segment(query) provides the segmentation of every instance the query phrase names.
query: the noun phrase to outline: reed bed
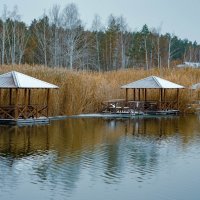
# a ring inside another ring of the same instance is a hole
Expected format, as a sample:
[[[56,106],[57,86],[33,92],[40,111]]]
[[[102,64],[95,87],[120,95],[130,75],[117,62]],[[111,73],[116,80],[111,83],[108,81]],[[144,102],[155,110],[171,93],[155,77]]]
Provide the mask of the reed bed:
[[[181,85],[188,87],[200,81],[200,70],[188,68],[184,69],[178,69],[174,68],[170,69],[163,69],[141,70],[131,69],[108,72],[96,73],[98,72],[71,71],[61,68],[50,68],[42,66],[17,65],[11,66],[5,65],[0,67],[0,74],[14,70],[54,84],[59,86],[59,90],[51,90],[50,109],[50,115],[54,116],[57,115],[71,115],[83,113],[89,113],[98,112],[102,107],[102,102],[106,100],[120,98],[125,98],[125,90],[120,89],[120,86],[146,77],[152,75],[158,76]],[[186,110],[188,104],[197,98],[196,92],[185,89],[180,91],[180,107],[182,111]],[[44,94],[44,90],[34,91],[31,100],[32,102],[45,101]],[[156,92],[152,92],[149,97],[154,98],[158,95]],[[169,93],[170,98],[174,98],[175,94],[172,92]],[[6,94],[4,100],[6,102]]]

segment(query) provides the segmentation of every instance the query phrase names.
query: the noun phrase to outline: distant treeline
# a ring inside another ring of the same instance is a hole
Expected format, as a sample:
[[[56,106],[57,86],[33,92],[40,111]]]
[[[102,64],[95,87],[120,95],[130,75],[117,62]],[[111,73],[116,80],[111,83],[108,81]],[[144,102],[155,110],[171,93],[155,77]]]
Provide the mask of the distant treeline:
[[[140,31],[130,31],[126,22],[122,16],[118,17],[110,15],[106,26],[102,25],[100,17],[96,15],[94,19],[90,30],[86,29],[80,18],[76,5],[72,3],[67,5],[62,11],[58,5],[54,5],[50,11],[37,20],[35,18],[29,26],[20,20],[17,7],[10,12],[5,5],[0,20],[0,64],[22,64],[26,63],[30,64],[43,65],[51,67],[64,67],[69,69],[84,70],[106,71],[130,68],[142,68],[147,69],[164,67],[169,68],[177,64],[185,61],[192,62],[200,62],[200,46],[196,42],[192,42],[186,39],[179,39],[176,35],[168,33],[161,35],[161,27],[155,28],[150,28],[145,24]]]

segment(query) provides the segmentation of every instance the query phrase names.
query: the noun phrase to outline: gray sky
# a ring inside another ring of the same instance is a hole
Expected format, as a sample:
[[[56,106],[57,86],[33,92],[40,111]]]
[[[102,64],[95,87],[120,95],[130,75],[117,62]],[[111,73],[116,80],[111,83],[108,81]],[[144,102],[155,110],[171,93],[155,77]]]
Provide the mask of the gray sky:
[[[109,15],[112,14],[115,16],[123,15],[127,22],[131,30],[140,30],[142,26],[146,23],[150,27],[158,28],[162,25],[161,33],[165,33],[168,32],[173,33],[182,39],[187,38],[192,41],[196,40],[199,44],[200,42],[199,12],[200,6],[200,0],[132,0],[65,0],[0,0],[0,9],[2,14],[3,5],[6,4],[9,10],[13,9],[14,5],[18,6],[19,13],[21,16],[21,20],[26,22],[28,25],[34,18],[38,19],[45,12],[47,13],[54,4],[58,4],[62,8],[69,3],[75,3],[78,7],[80,16],[86,27],[90,27],[95,14],[97,14],[102,18],[102,22],[106,24]]]

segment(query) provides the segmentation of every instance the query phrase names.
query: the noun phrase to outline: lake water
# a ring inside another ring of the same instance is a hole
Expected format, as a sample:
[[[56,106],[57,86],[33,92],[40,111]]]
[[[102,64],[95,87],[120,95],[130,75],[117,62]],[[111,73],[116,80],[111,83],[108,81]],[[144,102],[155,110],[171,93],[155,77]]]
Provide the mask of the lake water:
[[[0,200],[7,200],[96,200],[167,200],[200,200],[200,120],[198,116],[187,116],[179,117],[175,116],[173,117],[157,117],[126,119],[91,119],[87,118],[83,119],[68,119],[60,121],[54,121],[48,126],[11,127],[1,126],[0,129]]]

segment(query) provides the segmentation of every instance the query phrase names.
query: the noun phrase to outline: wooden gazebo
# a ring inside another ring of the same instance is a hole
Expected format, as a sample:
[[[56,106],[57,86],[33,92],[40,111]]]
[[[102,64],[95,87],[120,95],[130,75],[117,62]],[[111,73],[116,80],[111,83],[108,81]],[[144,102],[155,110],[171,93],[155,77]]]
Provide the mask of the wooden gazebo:
[[[136,113],[157,113],[155,114],[162,113],[166,112],[164,113],[178,112],[179,110],[179,90],[184,88],[184,86],[182,86],[164,79],[154,76],[150,76],[148,77],[140,80],[121,86],[122,89],[125,89],[126,93],[125,95],[125,99],[121,100],[120,99],[116,100],[111,100],[107,102],[108,108],[110,107],[112,111],[119,113],[124,112],[129,113],[131,112]],[[175,97],[172,101],[167,98],[167,94],[169,90],[176,90]],[[129,89],[130,90],[134,91],[133,92],[131,96],[132,98],[130,99]],[[153,95],[155,99],[150,99]],[[112,105],[113,109],[111,107]]]
[[[0,75],[0,121],[7,120],[32,119],[38,119],[42,117],[49,118],[49,107],[50,93],[50,89],[54,89],[58,88],[58,86],[51,84],[29,76],[15,71],[12,71],[5,74]],[[45,91],[41,93],[44,95],[43,99],[45,99],[42,104],[38,102],[33,104],[31,100],[32,98],[32,91],[35,90],[40,90],[38,89]]]

